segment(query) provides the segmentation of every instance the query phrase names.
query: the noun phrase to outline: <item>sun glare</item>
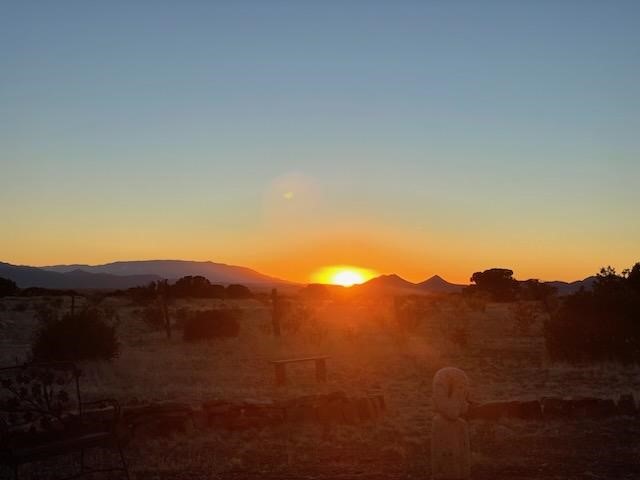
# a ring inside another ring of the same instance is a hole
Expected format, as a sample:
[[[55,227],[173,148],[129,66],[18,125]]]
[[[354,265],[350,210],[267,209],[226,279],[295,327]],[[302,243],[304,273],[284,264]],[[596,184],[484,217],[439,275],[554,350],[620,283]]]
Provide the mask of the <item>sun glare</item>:
[[[339,265],[337,266],[333,266],[321,268],[312,275],[312,281],[319,283],[337,285],[348,287],[366,282],[377,275],[375,271],[368,269],[345,265]]]

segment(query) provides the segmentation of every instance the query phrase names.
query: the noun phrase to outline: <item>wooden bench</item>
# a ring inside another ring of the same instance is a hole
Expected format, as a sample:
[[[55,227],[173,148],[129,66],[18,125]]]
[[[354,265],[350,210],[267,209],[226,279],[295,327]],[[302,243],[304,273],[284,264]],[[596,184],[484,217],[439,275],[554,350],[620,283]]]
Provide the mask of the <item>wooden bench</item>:
[[[89,402],[82,402],[79,381],[80,371],[74,364],[67,361],[43,364],[28,364],[14,367],[0,368],[0,465],[11,468],[15,479],[19,478],[19,466],[56,456],[80,454],[80,472],[67,478],[102,472],[120,471],[128,479],[128,469],[122,450],[117,429],[120,416],[120,405],[114,400],[108,399]],[[115,449],[119,456],[119,465],[108,468],[91,468],[85,464],[85,451],[96,447]]]
[[[287,383],[286,376],[286,365],[292,363],[309,362],[313,361],[315,364],[316,380],[319,382],[326,382],[326,360],[331,357],[327,356],[313,356],[311,357],[306,357],[286,359],[276,360],[271,361],[275,368],[276,385],[284,385]]]

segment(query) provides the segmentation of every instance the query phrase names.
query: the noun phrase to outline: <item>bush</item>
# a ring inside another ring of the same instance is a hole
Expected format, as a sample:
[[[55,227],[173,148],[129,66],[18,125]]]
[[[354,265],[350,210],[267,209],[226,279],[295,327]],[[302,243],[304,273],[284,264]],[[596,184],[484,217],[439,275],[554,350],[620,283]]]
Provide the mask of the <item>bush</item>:
[[[631,270],[619,275],[611,268],[602,269],[591,291],[582,290],[572,295],[567,296],[563,303],[545,324],[545,340],[549,355],[552,360],[562,360],[571,362],[620,361],[626,363],[640,363],[640,282],[637,281],[640,276],[640,262]]]
[[[239,312],[235,310],[208,310],[202,311],[194,312],[184,320],[183,337],[185,341],[191,342],[218,338],[237,337],[239,333],[239,324],[238,322]]]
[[[19,290],[16,283],[12,280],[0,277],[0,297],[11,296],[17,294]]]
[[[65,360],[69,361],[90,360],[111,360],[119,354],[119,344],[116,333],[116,327],[107,323],[103,318],[100,311],[96,309],[84,309],[73,316],[69,313],[60,318],[42,324],[32,345],[32,354],[35,361],[43,361]]]
[[[227,298],[232,299],[243,299],[250,298],[253,296],[251,291],[246,286],[242,285],[235,284],[231,284],[226,287]]]
[[[209,280],[202,276],[185,276],[178,280],[173,285],[169,286],[170,295],[175,298],[223,298],[226,296],[225,289],[222,285],[211,284]]]

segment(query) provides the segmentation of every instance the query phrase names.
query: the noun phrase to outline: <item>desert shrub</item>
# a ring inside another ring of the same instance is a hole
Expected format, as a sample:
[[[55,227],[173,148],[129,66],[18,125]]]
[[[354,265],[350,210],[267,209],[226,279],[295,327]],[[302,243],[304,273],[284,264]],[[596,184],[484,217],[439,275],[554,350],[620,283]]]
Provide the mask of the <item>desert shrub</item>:
[[[34,360],[41,361],[64,360],[72,361],[87,360],[111,360],[119,354],[119,343],[117,337],[116,327],[105,321],[100,311],[94,308],[82,310],[74,315],[69,313],[58,319],[42,324],[32,344],[32,353]]]
[[[238,319],[240,311],[228,309],[220,310],[208,310],[195,312],[187,317],[184,323],[183,332],[183,337],[185,341],[192,342],[217,338],[237,337],[239,333],[239,324]]]
[[[176,281],[174,284],[169,286],[170,295],[175,298],[224,298],[226,295],[225,288],[221,285],[211,284],[209,280],[202,276],[185,276]]]
[[[17,294],[19,290],[16,283],[11,280],[6,278],[0,277],[0,297],[11,296]]]
[[[226,292],[227,298],[234,299],[241,299],[250,298],[253,296],[249,288],[243,285],[231,284],[226,287]]]
[[[618,361],[626,363],[640,363],[640,280],[640,262],[630,270],[625,271],[620,276],[610,267],[602,269],[595,282],[591,291],[582,290],[566,297],[560,306],[545,323],[545,340],[550,359],[575,362]]]
[[[146,306],[157,300],[159,292],[158,286],[158,282],[152,282],[145,286],[134,287],[130,288],[125,291],[125,295],[129,297],[136,304],[142,306]]]

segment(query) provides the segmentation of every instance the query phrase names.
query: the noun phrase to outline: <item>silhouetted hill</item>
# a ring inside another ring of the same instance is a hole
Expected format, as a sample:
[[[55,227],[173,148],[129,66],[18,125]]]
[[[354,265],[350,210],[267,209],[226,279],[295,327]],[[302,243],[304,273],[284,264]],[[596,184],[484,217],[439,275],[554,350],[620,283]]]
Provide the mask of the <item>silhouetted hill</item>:
[[[422,282],[417,284],[417,288],[418,287],[426,292],[433,293],[456,293],[461,291],[465,286],[465,285],[454,284],[447,281],[438,275],[435,275],[430,278]]]
[[[20,288],[37,287],[59,289],[81,289],[85,288],[100,289],[123,289],[147,284],[161,278],[155,275],[131,275],[121,276],[102,273],[92,273],[76,269],[64,273],[46,270],[39,267],[21,266],[0,262],[0,277],[8,278],[14,281]]]
[[[421,293],[417,287],[417,285],[406,280],[395,274],[388,275],[382,275],[372,279],[360,285],[358,285],[351,287],[361,291],[390,294],[402,294]]]
[[[555,287],[557,290],[557,294],[561,296],[565,295],[569,295],[576,292],[583,287],[587,290],[590,290],[597,278],[596,276],[591,276],[581,280],[570,282],[558,281],[554,281],[544,282],[550,285]]]
[[[153,275],[171,280],[175,280],[185,276],[203,276],[213,283],[226,284],[265,285],[293,284],[291,282],[262,274],[249,268],[206,261],[164,260],[145,260],[143,261],[120,261],[99,265],[62,265],[43,267],[44,269],[55,272],[64,273],[79,269],[88,272],[115,275]]]

